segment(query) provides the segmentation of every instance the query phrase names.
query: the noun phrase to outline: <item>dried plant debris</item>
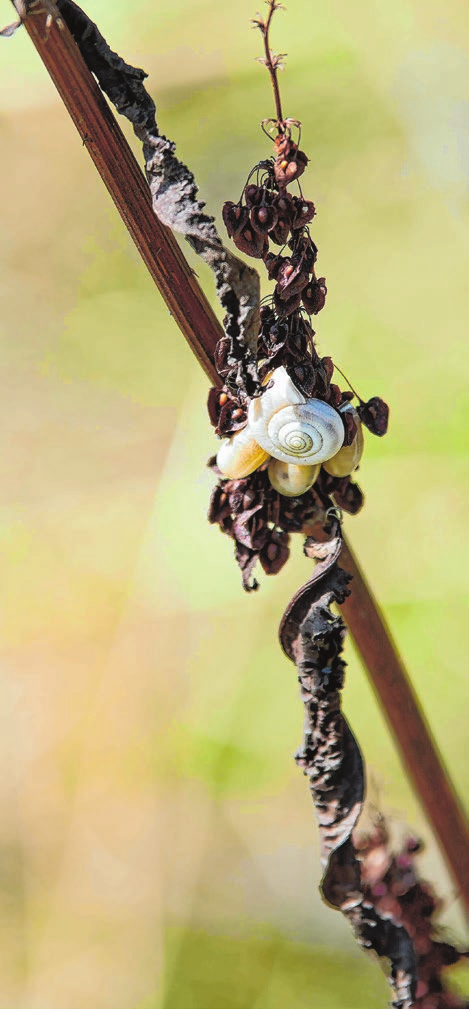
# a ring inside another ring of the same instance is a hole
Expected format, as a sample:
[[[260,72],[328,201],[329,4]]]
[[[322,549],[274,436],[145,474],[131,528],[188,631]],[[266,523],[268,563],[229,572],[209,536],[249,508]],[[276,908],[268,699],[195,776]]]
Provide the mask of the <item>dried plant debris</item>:
[[[340,707],[345,667],[342,652],[346,631],[343,620],[330,609],[335,604],[341,604],[349,593],[350,576],[338,566],[342,543],[339,523],[332,513],[325,527],[331,537],[326,543],[308,537],[304,552],[317,562],[313,575],[289,603],[280,626],[280,641],[285,654],[296,664],[305,714],[304,741],[294,759],[308,779],[319,823],[321,858],[324,869],[321,888],[324,899],[348,918],[358,942],[364,947],[391,961],[390,979],[395,1009],[469,1009],[469,1003],[445,987],[444,968],[466,958],[468,953],[439,938],[434,918],[441,906],[431,886],[419,878],[414,860],[423,846],[413,837],[406,838],[397,854],[392,851],[386,822],[379,815],[369,833],[359,833],[356,826],[364,800],[365,776],[360,750]]]
[[[363,426],[381,437],[387,429],[389,409],[378,396],[365,404],[351,387],[344,390],[333,380],[335,366],[330,356],[321,357],[316,349],[311,319],[323,309],[327,294],[326,279],[317,272],[318,249],[309,229],[316,215],[315,203],[304,197],[299,181],[308,165],[308,156],[300,148],[300,122],[283,116],[277,78],[283,57],[270,50],[269,31],[273,13],[282,7],[276,0],[267,0],[268,14],[265,20],[258,14],[252,23],[263,35],[265,56],[260,59],[270,73],[277,117],[261,124],[276,132],[273,156],[258,163],[250,173],[237,202],[224,202],[223,217],[229,238],[240,251],[263,263],[275,290],[263,300],[256,346],[258,385],[247,398],[239,383],[239,346],[228,335],[219,340],[214,361],[224,386],[211,389],[207,408],[216,433],[223,440],[216,457],[209,463],[220,478],[212,496],[209,519],[234,540],[236,558],[241,568],[244,588],[250,591],[259,585],[250,575],[258,559],[267,574],[277,573],[289,556],[289,533],[309,529],[313,515],[319,516],[333,505],[355,515],[363,505],[363,494],[352,478],[360,462],[364,443]],[[298,192],[288,191],[294,183]]]
[[[370,830],[366,833],[354,832],[355,849],[360,860],[361,882],[365,901],[380,914],[403,926],[412,940],[417,960],[417,982],[414,1004],[419,1009],[468,1009],[469,1002],[448,988],[445,981],[445,969],[469,957],[469,950],[458,950],[452,943],[444,941],[435,919],[442,905],[430,884],[419,877],[416,860],[423,849],[421,841],[413,836],[408,836],[403,839],[397,851],[393,851],[388,824],[382,816],[377,815]]]
[[[318,250],[309,230],[316,212],[313,202],[304,198],[300,186],[296,195],[286,188],[303,174],[308,160],[291,136],[291,125],[275,121],[279,129],[274,145],[274,156],[254,166],[237,203],[225,202],[223,216],[229,237],[241,251],[263,262],[270,280],[275,283],[273,294],[265,298],[261,308],[256,350],[259,386],[248,399],[238,387],[239,347],[226,335],[217,344],[215,363],[224,387],[211,389],[208,403],[209,415],[217,435],[224,440],[212,465],[221,479],[212,497],[209,518],[234,540],[236,557],[242,569],[244,587],[249,590],[258,586],[245,575],[255,566],[255,552],[267,574],[278,572],[288,556],[288,534],[303,529],[298,520],[303,513],[303,526],[310,525],[310,516],[335,505],[354,515],[363,507],[363,494],[352,478],[363,453],[363,426],[381,437],[387,429],[389,407],[377,396],[365,404],[352,388],[343,389],[333,381],[335,367],[332,358],[319,356],[310,319],[324,308],[327,291],[325,278],[316,274]],[[281,539],[283,548],[271,566],[265,564],[265,545],[271,537]],[[263,535],[240,539],[238,533],[252,523],[253,511],[263,522]],[[295,511],[295,529],[290,524],[288,514]],[[245,514],[240,508],[241,499],[249,502]],[[329,432],[336,432],[328,449]]]
[[[352,834],[362,807],[365,783],[361,753],[340,707],[340,693],[343,686],[345,665],[342,655],[345,627],[341,618],[332,612],[331,605],[342,603],[350,591],[347,586],[351,577],[338,566],[341,544],[340,526],[333,520],[330,540],[326,543],[318,543],[310,537],[306,544],[306,553],[318,561],[313,576],[294,597],[287,608],[280,627],[280,641],[286,654],[297,666],[301,696],[305,709],[304,742],[295,759],[307,777],[318,817],[322,860],[324,871],[321,887],[324,899],[348,918],[359,943],[391,961],[391,981],[394,1009],[409,1009],[414,1003],[418,980],[416,951],[404,923],[385,914],[370,899],[361,874],[361,865],[354,846]]]
[[[171,229],[182,234],[196,252],[210,267],[214,273],[218,297],[225,312],[224,326],[237,360],[236,378],[238,394],[245,399],[259,388],[255,356],[255,351],[259,322],[259,278],[257,272],[226,249],[219,236],[213,218],[204,212],[205,204],[197,199],[198,190],[192,172],[175,157],[175,144],[159,133],[156,121],[156,106],[142,83],[148,75],[142,70],[131,66],[110,48],[96,26],[73,0],[57,0],[56,8],[75,40],[88,67],[96,77],[101,88],[120,114],[129,119],[137,136],[143,144],[146,174],[152,198],[153,209],[157,217]],[[9,26],[3,34],[12,34],[15,26]],[[27,13],[32,12],[32,5],[28,3]],[[23,0],[23,17],[26,11],[26,6]]]
[[[270,483],[266,469],[260,469],[245,479],[220,481],[213,490],[209,510],[209,521],[218,524],[222,531],[234,539],[236,546],[236,559],[241,569],[244,588],[248,591],[258,589],[257,581],[251,578],[253,569],[258,560],[266,574],[275,574],[282,568],[289,556],[290,533],[302,531],[305,526],[313,526],[316,522],[324,520],[325,510],[316,492],[293,498],[288,498],[276,492]],[[216,470],[215,459],[211,463]]]

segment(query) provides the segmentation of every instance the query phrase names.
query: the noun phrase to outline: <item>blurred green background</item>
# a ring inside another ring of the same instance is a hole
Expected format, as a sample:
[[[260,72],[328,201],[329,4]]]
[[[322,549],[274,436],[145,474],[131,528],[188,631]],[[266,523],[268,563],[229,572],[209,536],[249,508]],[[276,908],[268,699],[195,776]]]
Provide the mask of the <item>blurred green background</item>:
[[[343,919],[320,903],[317,831],[307,787],[291,758],[301,738],[302,718],[294,671],[277,646],[276,628],[287,601],[310,570],[298,542],[287,568],[252,597],[243,593],[230,542],[205,521],[212,478],[204,466],[215,445],[205,409],[207,384],[150,279],[26,35],[21,31],[1,44],[1,359],[3,375],[0,534],[2,548],[0,793],[1,1009],[362,1009],[387,1005],[387,984],[378,966],[358,951]],[[319,209],[312,229],[330,294],[317,326],[320,351],[333,357],[364,397],[381,394],[391,405],[391,432],[382,442],[369,436],[360,475],[368,506],[345,525],[392,628],[457,788],[468,797],[466,696],[463,682],[467,584],[467,357],[463,341],[467,315],[469,135],[469,18],[460,0],[338,0],[332,5],[293,0],[274,22],[272,45],[289,56],[281,82],[285,114],[302,119],[304,149],[312,159],[302,187]],[[149,88],[157,101],[160,130],[176,141],[178,154],[195,172],[202,196],[219,221],[222,201],[237,198],[252,165],[271,151],[257,124],[274,111],[267,75],[255,61],[262,39],[248,27],[254,0],[227,4],[175,0],[159,8],[148,0],[95,0],[87,9],[114,49],[150,72]],[[421,866],[445,900],[442,919],[452,935],[463,933],[457,894],[406,777],[364,672],[349,642],[344,707],[368,761],[369,797],[394,822],[397,835],[410,827],[427,841]],[[195,268],[213,301],[212,279],[197,262]],[[11,6],[2,3],[2,23],[12,20]]]

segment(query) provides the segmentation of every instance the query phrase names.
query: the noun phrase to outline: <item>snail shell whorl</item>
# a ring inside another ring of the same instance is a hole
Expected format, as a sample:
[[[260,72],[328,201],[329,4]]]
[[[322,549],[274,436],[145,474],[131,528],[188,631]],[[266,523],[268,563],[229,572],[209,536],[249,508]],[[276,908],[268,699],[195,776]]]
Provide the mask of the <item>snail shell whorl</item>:
[[[252,400],[249,408],[248,417],[250,430],[257,441],[267,453],[284,462],[307,466],[321,463],[335,455],[341,447],[344,436],[343,424],[337,411],[323,401],[315,399],[308,399],[300,393],[283,367],[274,372],[271,385],[259,398]]]
[[[350,446],[344,446],[331,458],[324,463],[324,468],[330,475],[341,478],[348,476],[353,473],[360,461],[363,453],[364,445],[364,438],[362,425],[356,409],[349,403],[339,411],[342,412],[352,412],[357,426],[356,434]]]
[[[217,465],[225,478],[234,479],[241,479],[252,473],[268,459],[268,454],[256,441],[248,425],[228,439],[224,439],[217,454]]]
[[[280,460],[275,459],[271,459],[268,468],[268,474],[271,485],[281,494],[288,497],[295,497],[303,494],[312,487],[320,471],[320,464],[308,466],[286,463]]]

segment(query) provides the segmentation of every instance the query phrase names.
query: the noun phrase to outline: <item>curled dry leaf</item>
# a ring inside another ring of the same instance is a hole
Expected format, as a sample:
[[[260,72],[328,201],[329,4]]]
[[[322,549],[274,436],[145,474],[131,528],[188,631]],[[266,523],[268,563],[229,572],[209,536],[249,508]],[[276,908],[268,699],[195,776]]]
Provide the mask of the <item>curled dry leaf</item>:
[[[410,937],[403,925],[382,916],[366,897],[352,834],[362,807],[364,791],[364,775],[362,758],[356,741],[340,709],[340,693],[343,686],[345,665],[342,655],[345,627],[341,618],[333,613],[331,606],[342,603],[349,592],[350,576],[338,566],[341,547],[340,526],[335,522],[331,539],[325,544],[309,539],[306,545],[307,555],[317,558],[317,564],[312,577],[294,597],[287,608],[280,626],[280,641],[285,654],[296,664],[305,714],[304,741],[295,759],[308,779],[318,818],[322,861],[325,868],[321,886],[324,898],[331,906],[340,910],[349,921],[359,943],[391,961],[391,979],[394,1006],[398,1009],[411,1009],[417,986],[417,957]]]

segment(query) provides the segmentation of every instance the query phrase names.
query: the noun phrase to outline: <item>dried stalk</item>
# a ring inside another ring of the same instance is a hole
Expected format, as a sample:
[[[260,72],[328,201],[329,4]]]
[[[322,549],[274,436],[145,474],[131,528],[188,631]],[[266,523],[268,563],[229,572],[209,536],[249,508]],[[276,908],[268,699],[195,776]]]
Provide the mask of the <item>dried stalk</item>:
[[[376,601],[366,582],[354,553],[344,539],[341,562],[346,571],[353,576],[353,592],[343,603],[342,612],[369,675],[374,690],[398,747],[402,762],[445,854],[454,879],[458,881],[459,893],[467,912],[469,909],[469,851],[467,823],[463,809],[456,794],[403,662],[394,644],[388,627]]]
[[[152,204],[145,178],[66,25],[57,26],[54,3],[48,2],[46,9],[25,18],[25,27],[47,69],[152,277],[205,372],[216,385],[220,383],[213,361],[214,350],[222,330],[208,302],[169,229],[149,213]],[[373,596],[349,549],[344,543],[343,565],[354,576],[354,592],[344,604],[344,614],[399,747],[403,762],[441,845],[465,906],[469,911],[469,850],[466,827],[459,802],[418,704],[403,664],[399,657]],[[70,0],[63,0],[57,5],[64,21],[68,10],[80,11]],[[22,15],[21,4],[17,0],[16,9]]]
[[[270,48],[269,39],[269,32],[272,18],[276,10],[280,9],[282,5],[277,3],[276,0],[268,0],[269,6],[269,13],[265,22],[263,33],[265,58],[258,58],[258,62],[263,62],[267,69],[270,75],[273,92],[276,111],[276,118],[275,123],[280,133],[285,133],[285,123],[282,110],[280,93],[277,76],[278,69],[282,67],[281,60],[285,54],[275,55]],[[253,19],[253,25],[258,28],[263,23],[261,18]]]

